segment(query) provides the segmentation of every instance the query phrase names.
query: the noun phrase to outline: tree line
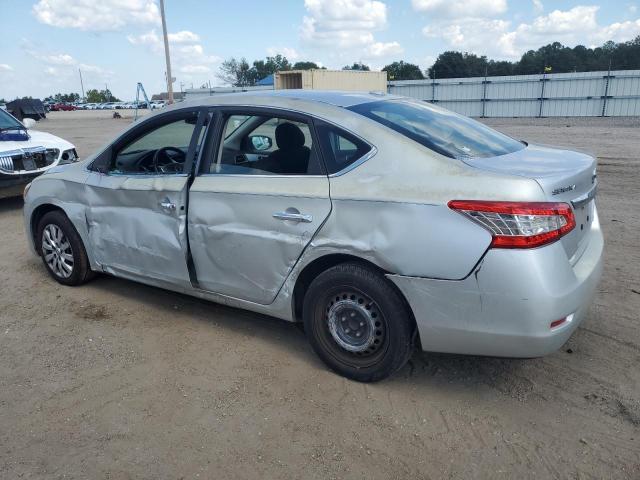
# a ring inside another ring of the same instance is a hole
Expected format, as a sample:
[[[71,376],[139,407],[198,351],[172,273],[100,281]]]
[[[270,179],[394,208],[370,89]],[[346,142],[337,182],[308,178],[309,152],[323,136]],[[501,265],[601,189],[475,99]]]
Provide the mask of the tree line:
[[[86,91],[85,102],[90,103],[121,102],[121,100],[113,95],[109,89],[100,90],[96,89],[90,89]],[[71,103],[80,102],[82,99],[79,93],[57,93],[44,98],[44,101],[47,101],[57,103]]]
[[[525,52],[518,61],[495,60],[468,52],[446,51],[439,55],[433,65],[423,72],[418,65],[403,60],[395,61],[383,67],[382,71],[387,71],[389,80],[415,80],[441,78],[457,78],[487,76],[518,75],[542,73],[559,73],[607,70],[611,65],[611,69],[640,69],[640,35],[633,40],[619,43],[609,41],[599,47],[589,48],[581,45],[571,48],[556,42]],[[276,55],[262,60],[256,60],[250,65],[245,58],[238,59],[230,58],[222,63],[218,76],[223,82],[239,87],[254,86],[261,80],[278,71],[315,69],[324,68],[311,61],[300,61],[292,64],[284,55]],[[342,70],[370,70],[370,66],[359,62],[355,62],[351,65],[344,66]]]

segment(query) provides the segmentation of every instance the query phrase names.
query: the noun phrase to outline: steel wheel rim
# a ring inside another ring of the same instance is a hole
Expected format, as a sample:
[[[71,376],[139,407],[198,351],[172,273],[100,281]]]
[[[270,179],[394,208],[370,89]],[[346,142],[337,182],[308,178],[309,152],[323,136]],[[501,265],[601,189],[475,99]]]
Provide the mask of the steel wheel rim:
[[[377,304],[369,297],[357,289],[346,287],[336,287],[330,291],[322,304],[322,321],[319,329],[320,339],[326,350],[335,358],[342,363],[358,368],[365,368],[375,365],[385,354],[388,347],[388,336],[386,319]],[[347,325],[356,326],[360,327],[355,331],[346,332]],[[341,317],[348,316],[344,323]],[[357,315],[351,317],[351,312]],[[359,331],[361,336],[355,336]],[[345,334],[351,334],[351,338]]]
[[[54,274],[61,278],[69,278],[73,272],[74,262],[73,252],[69,241],[60,227],[55,224],[47,224],[43,230],[42,239],[42,254],[45,262]]]

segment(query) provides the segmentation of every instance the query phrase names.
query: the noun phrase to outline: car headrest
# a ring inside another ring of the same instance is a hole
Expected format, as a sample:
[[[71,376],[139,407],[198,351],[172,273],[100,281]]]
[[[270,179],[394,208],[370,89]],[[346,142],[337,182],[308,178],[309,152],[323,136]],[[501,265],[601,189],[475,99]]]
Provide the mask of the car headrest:
[[[290,150],[302,147],[306,141],[303,133],[299,127],[291,123],[283,123],[278,125],[275,131],[276,141],[278,148],[282,150]]]

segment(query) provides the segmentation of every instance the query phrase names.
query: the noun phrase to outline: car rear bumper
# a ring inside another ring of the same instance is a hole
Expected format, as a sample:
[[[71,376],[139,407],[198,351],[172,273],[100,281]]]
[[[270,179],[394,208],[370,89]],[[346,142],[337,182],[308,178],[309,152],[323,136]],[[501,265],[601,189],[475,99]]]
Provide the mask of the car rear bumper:
[[[588,244],[581,256],[572,266],[560,241],[538,249],[522,250],[490,249],[472,273],[465,280],[451,281],[388,275],[406,297],[413,311],[417,323],[423,350],[428,351],[508,357],[538,357],[554,352],[566,342],[586,315],[602,272],[603,238],[596,212],[589,234]],[[566,318],[565,323],[551,329],[551,322]]]

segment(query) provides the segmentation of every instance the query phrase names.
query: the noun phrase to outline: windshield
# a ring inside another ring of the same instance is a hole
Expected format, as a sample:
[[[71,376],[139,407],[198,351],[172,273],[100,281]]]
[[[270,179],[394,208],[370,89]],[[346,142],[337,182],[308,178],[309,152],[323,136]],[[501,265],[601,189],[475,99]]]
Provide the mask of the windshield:
[[[24,128],[21,123],[17,121],[14,117],[2,109],[0,109],[0,130],[8,128],[13,128],[15,127]]]
[[[409,100],[393,100],[365,103],[349,107],[353,111],[376,121],[437,152],[452,158],[466,158],[491,157],[511,153],[524,148],[524,144],[492,129],[479,122],[425,102]]]

